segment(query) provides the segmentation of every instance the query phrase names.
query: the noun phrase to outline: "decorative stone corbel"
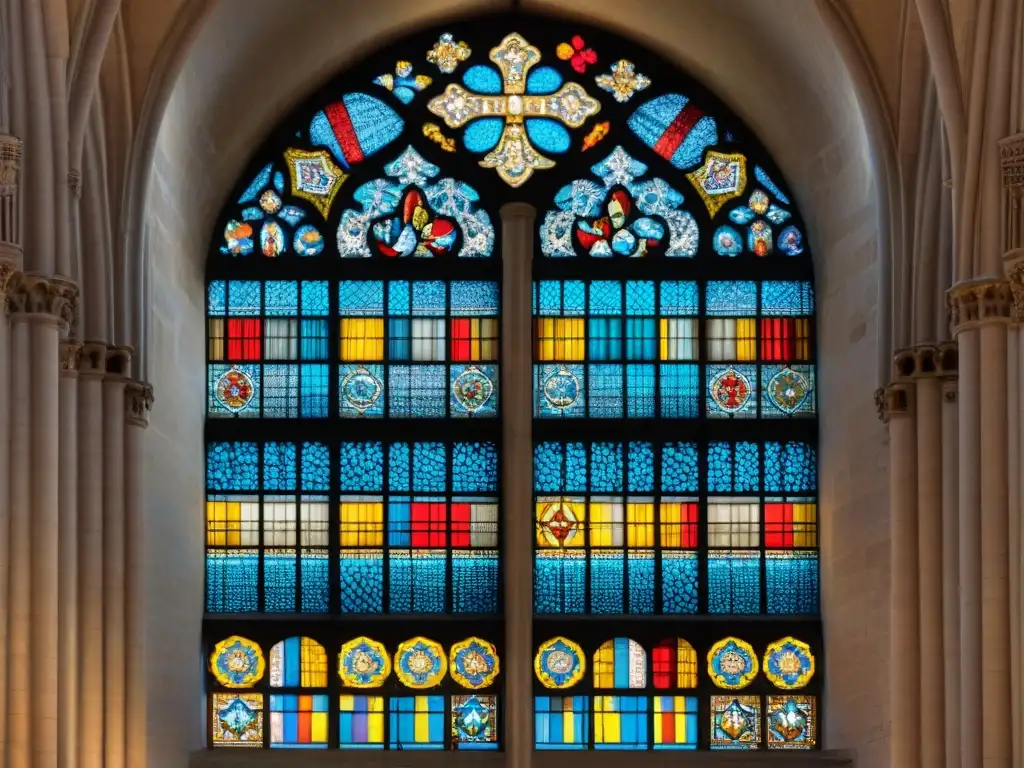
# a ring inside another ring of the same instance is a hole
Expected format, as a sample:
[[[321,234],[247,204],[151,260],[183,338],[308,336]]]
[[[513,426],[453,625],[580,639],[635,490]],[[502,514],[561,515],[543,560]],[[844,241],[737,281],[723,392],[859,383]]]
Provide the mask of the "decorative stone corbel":
[[[950,313],[950,329],[954,336],[961,331],[991,322],[1010,322],[1013,317],[1014,299],[1009,281],[995,278],[982,278],[975,280],[965,281],[952,286],[947,292],[947,301]]]
[[[1024,257],[1024,132],[1000,140],[999,145],[1003,184],[1006,201],[1004,227],[1004,258],[1016,262]]]
[[[16,262],[20,271],[22,247],[20,225],[20,208],[18,185],[22,147],[20,138],[8,135],[0,135],[0,262]]]
[[[60,368],[62,374],[71,375],[77,375],[82,362],[83,344],[77,341],[63,341],[60,345]]]
[[[131,426],[136,426],[144,428],[148,427],[149,412],[151,411],[154,399],[153,388],[150,383],[133,380],[128,382],[126,389],[126,423]]]
[[[80,378],[88,377],[97,378],[103,378],[106,373],[106,362],[107,348],[105,344],[100,342],[87,342],[82,345],[79,361],[79,372]]]
[[[1020,248],[1006,252],[1003,259],[1004,272],[1009,282],[1012,294],[1014,307],[1014,319],[1019,323],[1024,322],[1024,248]]]
[[[883,388],[879,388],[875,393],[875,401],[879,417],[884,424],[888,424],[892,417],[905,415],[909,412],[912,401],[912,387],[902,383],[892,383]]]
[[[131,360],[134,349],[130,346],[106,346],[106,374],[108,378],[115,378],[130,379],[131,375]]]

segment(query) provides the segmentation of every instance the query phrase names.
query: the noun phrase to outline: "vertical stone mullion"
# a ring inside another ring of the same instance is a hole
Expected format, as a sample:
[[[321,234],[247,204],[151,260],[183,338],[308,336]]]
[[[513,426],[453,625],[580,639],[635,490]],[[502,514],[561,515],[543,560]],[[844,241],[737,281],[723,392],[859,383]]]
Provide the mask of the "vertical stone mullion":
[[[532,571],[533,508],[531,374],[531,272],[535,211],[530,205],[514,203],[501,208],[503,238],[502,243],[503,274],[502,319],[503,442],[502,447],[504,602],[505,641],[505,727],[503,739],[509,768],[529,768],[532,760],[533,737],[532,690]]]

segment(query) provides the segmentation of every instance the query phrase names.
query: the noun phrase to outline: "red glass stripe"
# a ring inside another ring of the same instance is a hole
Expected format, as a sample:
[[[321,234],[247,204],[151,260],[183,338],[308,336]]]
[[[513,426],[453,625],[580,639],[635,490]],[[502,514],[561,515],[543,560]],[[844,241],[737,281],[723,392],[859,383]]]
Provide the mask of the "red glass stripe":
[[[675,712],[662,712],[660,715],[662,722],[662,744],[676,744],[675,727]]]
[[[312,743],[312,714],[308,711],[300,711],[298,714],[298,720],[297,739],[298,743],[305,744]],[[299,707],[303,706],[307,702],[302,702]]]
[[[470,547],[470,540],[471,504],[451,504],[451,543],[453,547]]]
[[[767,503],[765,507],[765,547],[770,548],[793,548],[793,505],[788,503]]]
[[[796,336],[795,321],[791,318],[763,318],[761,322],[761,357],[767,361],[788,361],[794,359],[796,351]]]
[[[698,506],[696,503],[686,503],[681,505],[681,547],[686,548],[693,549],[697,547],[697,536]]]
[[[345,160],[351,165],[361,161],[365,158],[359,144],[348,112],[343,102],[339,101],[326,107],[325,112],[341,148]]]
[[[669,689],[675,687],[674,675],[675,669],[675,646],[661,645],[655,647],[652,654],[653,680],[655,689]]]
[[[672,122],[655,144],[654,151],[665,159],[670,159],[692,129],[696,122],[703,116],[703,112],[691,102],[684,107],[675,117]]]
[[[413,502],[410,509],[411,529],[411,547],[416,548],[442,547],[446,545],[446,511],[444,502]]]
[[[228,361],[257,361],[261,359],[261,349],[262,333],[261,320],[257,318],[230,318],[227,323],[227,343]]]
[[[471,319],[465,318],[452,319],[451,334],[451,359],[454,361],[468,361],[472,360],[472,323]]]

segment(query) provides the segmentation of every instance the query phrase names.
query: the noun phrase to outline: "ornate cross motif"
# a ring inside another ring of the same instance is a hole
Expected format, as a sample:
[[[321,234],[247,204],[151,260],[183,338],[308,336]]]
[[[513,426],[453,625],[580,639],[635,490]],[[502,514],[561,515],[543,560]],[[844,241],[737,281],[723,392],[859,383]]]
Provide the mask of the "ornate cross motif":
[[[505,127],[498,144],[479,164],[484,167],[496,168],[500,177],[511,186],[518,187],[527,181],[535,170],[553,167],[554,161],[540,154],[530,143],[525,128],[525,121],[531,118],[546,118],[558,120],[570,128],[577,128],[600,109],[600,103],[588,95],[582,86],[574,82],[567,83],[554,93],[542,95],[525,93],[527,71],[540,60],[540,51],[519,35],[514,33],[505,37],[501,44],[490,51],[490,58],[501,71],[504,93],[492,95],[471,93],[458,84],[449,84],[443,93],[431,100],[428,106],[432,113],[443,118],[450,128],[458,128],[477,118],[504,117]]]

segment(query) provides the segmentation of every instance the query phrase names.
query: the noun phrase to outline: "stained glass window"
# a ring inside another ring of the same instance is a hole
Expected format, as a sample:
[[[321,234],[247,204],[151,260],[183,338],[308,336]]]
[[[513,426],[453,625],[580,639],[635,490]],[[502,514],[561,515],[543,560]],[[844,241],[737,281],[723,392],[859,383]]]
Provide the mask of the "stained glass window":
[[[751,135],[715,97],[664,60],[603,30],[517,13],[417,32],[353,66],[286,119],[255,154],[214,225],[207,273],[206,640],[221,661],[209,669],[211,746],[422,750],[499,750],[504,736],[501,675],[479,676],[497,650],[485,638],[503,637],[503,577],[502,559],[502,462],[523,467],[530,457],[501,455],[503,408],[525,397],[532,414],[534,636],[541,638],[534,698],[536,749],[807,749],[817,746],[821,681],[813,676],[813,655],[820,649],[815,298],[810,242],[784,178]],[[535,207],[531,339],[502,318],[502,297],[526,295],[527,285],[503,286],[502,261],[530,255],[502,252],[501,208],[519,201]],[[752,660],[764,650],[763,671],[744,688],[722,687],[705,662],[725,638]],[[530,371],[530,392],[503,390],[502,373]],[[418,673],[402,661],[410,653],[431,663]]]

